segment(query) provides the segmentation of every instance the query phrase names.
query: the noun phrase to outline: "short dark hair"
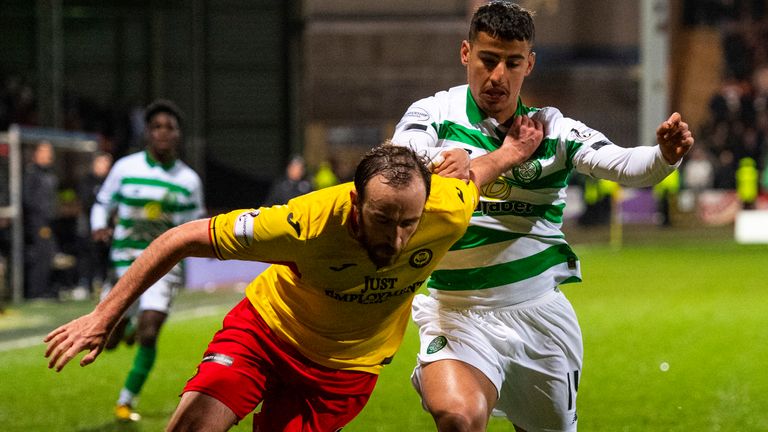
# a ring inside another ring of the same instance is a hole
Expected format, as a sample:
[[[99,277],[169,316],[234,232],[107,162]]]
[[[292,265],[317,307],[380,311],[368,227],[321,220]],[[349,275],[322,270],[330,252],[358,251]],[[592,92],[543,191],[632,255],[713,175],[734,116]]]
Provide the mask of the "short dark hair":
[[[495,38],[507,41],[515,40],[528,42],[533,45],[535,37],[535,28],[533,20],[534,13],[516,4],[507,1],[495,0],[479,7],[474,14],[471,21],[468,37],[469,42],[475,41],[479,32],[484,32]]]
[[[369,181],[377,175],[383,175],[386,184],[398,188],[403,188],[411,184],[414,178],[420,178],[425,184],[426,195],[425,199],[429,197],[431,186],[431,173],[427,167],[428,163],[427,159],[419,155],[409,147],[393,145],[390,141],[373,148],[366,153],[357,166],[354,176],[354,185],[361,203],[365,197],[365,188]]]
[[[157,99],[148,105],[145,110],[144,119],[146,124],[149,124],[154,116],[159,113],[165,113],[175,117],[180,127],[181,127],[183,120],[183,116],[181,111],[175,103],[166,99]]]

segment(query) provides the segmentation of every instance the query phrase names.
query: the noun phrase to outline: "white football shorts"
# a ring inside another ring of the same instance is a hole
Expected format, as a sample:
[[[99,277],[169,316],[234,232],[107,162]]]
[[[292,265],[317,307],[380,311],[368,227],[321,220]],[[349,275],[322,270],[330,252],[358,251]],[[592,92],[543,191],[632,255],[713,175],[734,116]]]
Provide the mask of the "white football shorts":
[[[126,317],[136,317],[141,311],[150,310],[161,312],[168,314],[173,300],[181,287],[181,283],[178,282],[179,278],[173,275],[167,274],[160,279],[143,293],[136,302],[134,302],[125,314]],[[100,296],[102,300],[111,289],[112,285],[105,285]]]
[[[436,300],[425,295],[417,295],[414,300],[412,314],[420,335],[420,350],[411,379],[416,390],[421,394],[420,379],[422,366],[439,360],[450,359],[462,361],[482,371],[496,387],[499,397],[492,415],[505,417],[514,424],[530,432],[545,431],[577,431],[576,396],[582,367],[583,349],[581,334],[575,313],[569,301],[557,288],[541,297],[512,306],[497,308],[458,308],[443,306]]]

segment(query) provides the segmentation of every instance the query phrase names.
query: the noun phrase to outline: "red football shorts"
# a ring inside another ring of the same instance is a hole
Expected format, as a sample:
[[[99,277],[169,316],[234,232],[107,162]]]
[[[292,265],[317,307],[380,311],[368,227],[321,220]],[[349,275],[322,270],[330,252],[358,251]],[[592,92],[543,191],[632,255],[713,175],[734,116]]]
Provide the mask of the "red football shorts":
[[[261,412],[254,414],[254,431],[303,431],[334,432],[349,423],[365,406],[375,386],[378,375],[364,372],[336,370],[316,364],[302,355],[293,347],[278,338],[271,330],[246,298],[230,311],[223,321],[223,328],[217,332],[208,347],[195,375],[186,384],[184,392],[193,391],[200,392],[215,398],[231,409],[240,420],[262,403]]]

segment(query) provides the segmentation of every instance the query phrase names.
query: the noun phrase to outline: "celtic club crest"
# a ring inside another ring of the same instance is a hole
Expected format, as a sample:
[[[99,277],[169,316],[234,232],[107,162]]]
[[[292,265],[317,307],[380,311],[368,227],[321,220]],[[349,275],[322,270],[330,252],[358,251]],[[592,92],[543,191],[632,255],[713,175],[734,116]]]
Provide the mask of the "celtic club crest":
[[[426,353],[429,354],[433,354],[439,351],[444,348],[447,344],[447,338],[441,335],[433,339],[428,346]]]
[[[518,166],[514,167],[513,174],[516,180],[522,183],[529,183],[539,178],[542,170],[541,163],[537,160],[529,160]]]

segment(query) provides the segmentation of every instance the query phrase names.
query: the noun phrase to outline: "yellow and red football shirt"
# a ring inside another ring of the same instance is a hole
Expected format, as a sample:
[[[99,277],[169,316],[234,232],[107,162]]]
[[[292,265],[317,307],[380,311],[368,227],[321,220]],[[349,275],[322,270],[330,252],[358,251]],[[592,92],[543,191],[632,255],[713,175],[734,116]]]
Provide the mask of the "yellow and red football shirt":
[[[332,368],[378,373],[382,365],[387,363],[399,348],[409,319],[412,298],[453,243],[463,235],[479,199],[477,187],[459,180],[432,176],[432,189],[417,230],[391,266],[377,269],[351,232],[352,201],[349,196],[354,184],[347,183],[294,198],[288,204],[253,210],[238,210],[212,218],[210,224],[211,243],[218,258],[268,262],[272,264],[247,286],[246,295],[266,322],[279,337],[295,346],[306,357],[319,364]]]

